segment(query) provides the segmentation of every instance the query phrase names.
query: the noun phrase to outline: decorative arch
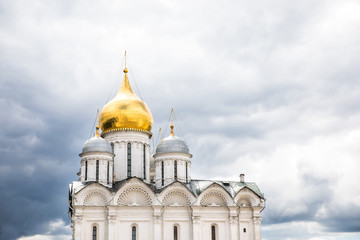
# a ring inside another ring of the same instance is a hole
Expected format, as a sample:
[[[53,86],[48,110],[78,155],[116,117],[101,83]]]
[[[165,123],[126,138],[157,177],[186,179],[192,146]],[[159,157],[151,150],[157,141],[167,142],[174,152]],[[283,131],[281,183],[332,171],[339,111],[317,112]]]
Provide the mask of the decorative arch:
[[[106,198],[104,194],[98,191],[94,192],[90,192],[84,199],[84,201],[83,205],[86,206],[105,206],[106,204]]]
[[[151,206],[152,202],[151,198],[147,192],[141,188],[137,187],[130,187],[121,193],[119,197],[118,196],[117,204],[121,206]]]
[[[231,206],[235,205],[231,196],[223,187],[218,184],[214,182],[210,185],[200,194],[196,203],[196,205],[209,206]]]
[[[225,198],[222,194],[216,191],[212,191],[206,194],[201,198],[200,205],[207,206],[227,206],[228,203]]]
[[[169,185],[159,194],[158,198],[161,203],[166,206],[188,206],[195,202],[196,200],[195,196],[182,184],[178,182],[173,182],[173,183]]]
[[[159,202],[156,197],[152,189],[146,184],[141,180],[135,177],[130,178],[125,184],[121,186],[121,188],[117,190],[116,194],[114,196],[113,204],[123,206],[139,206],[140,204],[144,204],[143,206],[157,205]],[[136,199],[142,199],[145,201],[139,201]]]
[[[190,200],[186,194],[181,191],[177,190],[169,192],[165,195],[162,201],[163,205],[170,206],[188,206],[191,204]]]
[[[260,199],[252,190],[246,187],[244,187],[237,193],[234,199],[235,202],[238,206],[243,207],[250,207],[259,205],[261,200]]]
[[[112,197],[112,195],[110,191],[100,184],[98,183],[92,183],[92,184],[85,186],[79,191],[75,194],[74,199],[74,205],[97,206],[103,206],[107,205]]]

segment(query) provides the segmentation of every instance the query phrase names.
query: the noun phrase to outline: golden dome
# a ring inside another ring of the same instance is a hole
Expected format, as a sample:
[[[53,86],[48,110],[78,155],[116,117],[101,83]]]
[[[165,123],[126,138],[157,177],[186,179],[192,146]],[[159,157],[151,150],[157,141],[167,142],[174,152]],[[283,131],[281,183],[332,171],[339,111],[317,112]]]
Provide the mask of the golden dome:
[[[101,112],[100,117],[100,127],[102,131],[102,134],[112,131],[123,130],[129,130],[142,131],[151,134],[151,130],[153,122],[152,114],[146,104],[139,98],[135,95],[131,88],[127,75],[128,70],[125,67],[124,72],[124,78],[122,84],[118,93],[113,99],[104,106]]]

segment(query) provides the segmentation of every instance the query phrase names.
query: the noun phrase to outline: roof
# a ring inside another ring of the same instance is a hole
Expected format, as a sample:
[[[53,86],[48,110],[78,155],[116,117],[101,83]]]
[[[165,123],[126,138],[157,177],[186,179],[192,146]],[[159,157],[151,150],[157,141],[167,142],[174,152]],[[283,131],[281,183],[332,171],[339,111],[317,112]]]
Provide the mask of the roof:
[[[219,185],[225,189],[229,194],[233,199],[237,193],[243,188],[247,188],[254,192],[258,196],[264,200],[264,196],[261,192],[258,186],[253,182],[245,182],[227,181],[205,180],[192,180],[188,183],[184,183],[178,182],[185,186],[189,191],[193,193],[196,198],[211,185],[215,183]],[[84,183],[76,181],[72,185],[73,193],[77,193],[86,186],[97,182],[88,182]],[[114,193],[118,191],[129,179],[125,179],[116,183],[111,187],[106,187],[109,191]],[[172,184],[165,186],[159,190],[155,188],[154,184],[150,184],[143,181],[141,178],[137,178],[149,187],[156,194],[160,193]]]

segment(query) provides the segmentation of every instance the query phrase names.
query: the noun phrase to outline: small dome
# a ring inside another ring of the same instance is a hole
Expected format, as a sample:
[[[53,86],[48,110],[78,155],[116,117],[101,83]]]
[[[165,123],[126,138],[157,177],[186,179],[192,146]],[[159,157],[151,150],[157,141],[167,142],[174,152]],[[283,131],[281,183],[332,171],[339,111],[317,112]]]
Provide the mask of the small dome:
[[[156,154],[163,153],[168,153],[172,152],[179,153],[184,153],[189,154],[189,149],[187,145],[184,140],[172,134],[172,135],[169,136],[160,141],[160,142],[156,148]]]
[[[105,152],[112,153],[112,146],[106,140],[99,136],[95,136],[88,140],[87,140],[83,146],[82,153],[93,152]]]
[[[106,104],[103,108],[100,115],[100,126],[103,134],[111,131],[126,130],[130,130],[141,131],[145,132],[150,133],[153,124],[153,120],[152,115],[149,109],[145,103],[139,98],[135,95],[131,88],[127,75],[127,70],[125,67],[124,72],[125,73],[122,85],[116,97]]]

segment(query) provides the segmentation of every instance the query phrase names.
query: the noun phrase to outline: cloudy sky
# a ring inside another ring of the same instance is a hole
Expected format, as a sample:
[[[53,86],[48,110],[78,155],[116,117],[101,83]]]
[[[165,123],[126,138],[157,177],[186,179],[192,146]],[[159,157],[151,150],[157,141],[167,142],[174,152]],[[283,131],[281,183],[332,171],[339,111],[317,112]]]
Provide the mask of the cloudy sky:
[[[68,184],[77,179],[76,174],[80,166],[79,151],[91,134],[97,108],[101,108],[116,92],[122,79],[125,49],[128,54],[129,77],[134,90],[147,103],[154,117],[154,140],[158,139],[158,128],[168,129],[171,106],[175,110],[176,134],[187,139],[192,155],[192,178],[200,179],[238,180],[239,173],[246,173],[246,181],[256,181],[267,199],[267,207],[263,213],[262,232],[263,240],[360,240],[360,73],[360,2],[348,0],[330,1],[243,0],[229,1],[204,0],[104,1],[74,0],[52,1],[0,0],[0,206],[0,240],[54,240],[70,239],[71,232],[67,215],[67,198]]]

